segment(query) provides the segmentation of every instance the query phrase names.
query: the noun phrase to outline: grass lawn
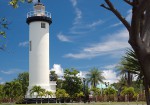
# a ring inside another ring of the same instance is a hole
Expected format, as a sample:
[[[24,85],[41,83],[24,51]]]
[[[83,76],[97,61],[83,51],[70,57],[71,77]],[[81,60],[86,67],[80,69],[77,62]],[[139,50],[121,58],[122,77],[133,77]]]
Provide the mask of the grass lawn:
[[[144,102],[137,102],[139,103],[135,102],[128,102],[130,103],[126,102],[109,102],[111,103],[107,102],[98,102],[94,103],[96,102],[93,102],[89,103],[55,103],[45,104],[41,104],[44,105],[146,105],[146,103]],[[36,104],[15,104],[9,103],[11,104],[7,103],[3,103],[5,104],[0,104],[1,105],[41,105],[40,103]]]

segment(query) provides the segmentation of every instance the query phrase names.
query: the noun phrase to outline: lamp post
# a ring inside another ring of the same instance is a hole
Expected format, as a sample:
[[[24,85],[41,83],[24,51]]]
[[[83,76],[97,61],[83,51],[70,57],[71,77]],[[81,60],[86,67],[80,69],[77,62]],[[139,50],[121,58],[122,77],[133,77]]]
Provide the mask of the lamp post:
[[[106,89],[109,85],[109,82],[105,82]]]
[[[84,85],[83,87],[84,95],[84,103],[86,103],[86,99],[85,88],[85,83],[86,79],[84,78],[83,77],[83,81]]]
[[[109,82],[105,82],[106,89],[109,85]],[[108,98],[109,94],[109,92],[107,95]]]

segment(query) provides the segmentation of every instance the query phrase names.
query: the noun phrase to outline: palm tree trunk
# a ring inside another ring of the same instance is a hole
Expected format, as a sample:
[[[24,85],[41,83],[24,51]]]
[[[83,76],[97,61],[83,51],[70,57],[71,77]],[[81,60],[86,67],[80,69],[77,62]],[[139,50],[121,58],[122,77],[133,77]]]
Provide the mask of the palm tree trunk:
[[[146,82],[144,78],[143,80],[145,88],[145,93],[147,105],[150,105],[150,96],[149,91],[149,87]]]
[[[49,94],[48,96],[48,104],[49,102]]]
[[[36,99],[36,105],[37,103],[37,97]]]
[[[128,87],[132,86],[131,85],[131,74],[128,70]]]
[[[41,98],[41,105],[42,103],[42,96]]]

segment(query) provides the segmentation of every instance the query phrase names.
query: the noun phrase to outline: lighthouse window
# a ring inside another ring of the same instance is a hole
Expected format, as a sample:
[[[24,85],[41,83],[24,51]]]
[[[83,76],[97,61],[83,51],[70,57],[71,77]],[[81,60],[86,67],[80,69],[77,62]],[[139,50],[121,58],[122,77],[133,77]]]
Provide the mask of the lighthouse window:
[[[46,24],[45,23],[41,23],[41,28],[46,28]]]
[[[32,45],[30,44],[32,44],[30,40],[29,44],[30,46],[29,50],[30,49],[31,52]]]

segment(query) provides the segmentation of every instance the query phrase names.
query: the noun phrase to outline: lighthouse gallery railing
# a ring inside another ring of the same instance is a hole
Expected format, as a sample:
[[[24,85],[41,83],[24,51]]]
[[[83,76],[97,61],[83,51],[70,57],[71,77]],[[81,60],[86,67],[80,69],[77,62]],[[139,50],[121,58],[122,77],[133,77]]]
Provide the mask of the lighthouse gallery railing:
[[[38,11],[31,11],[27,13],[27,18],[35,16],[45,16],[51,18],[51,13],[50,13],[46,11],[36,10]]]

